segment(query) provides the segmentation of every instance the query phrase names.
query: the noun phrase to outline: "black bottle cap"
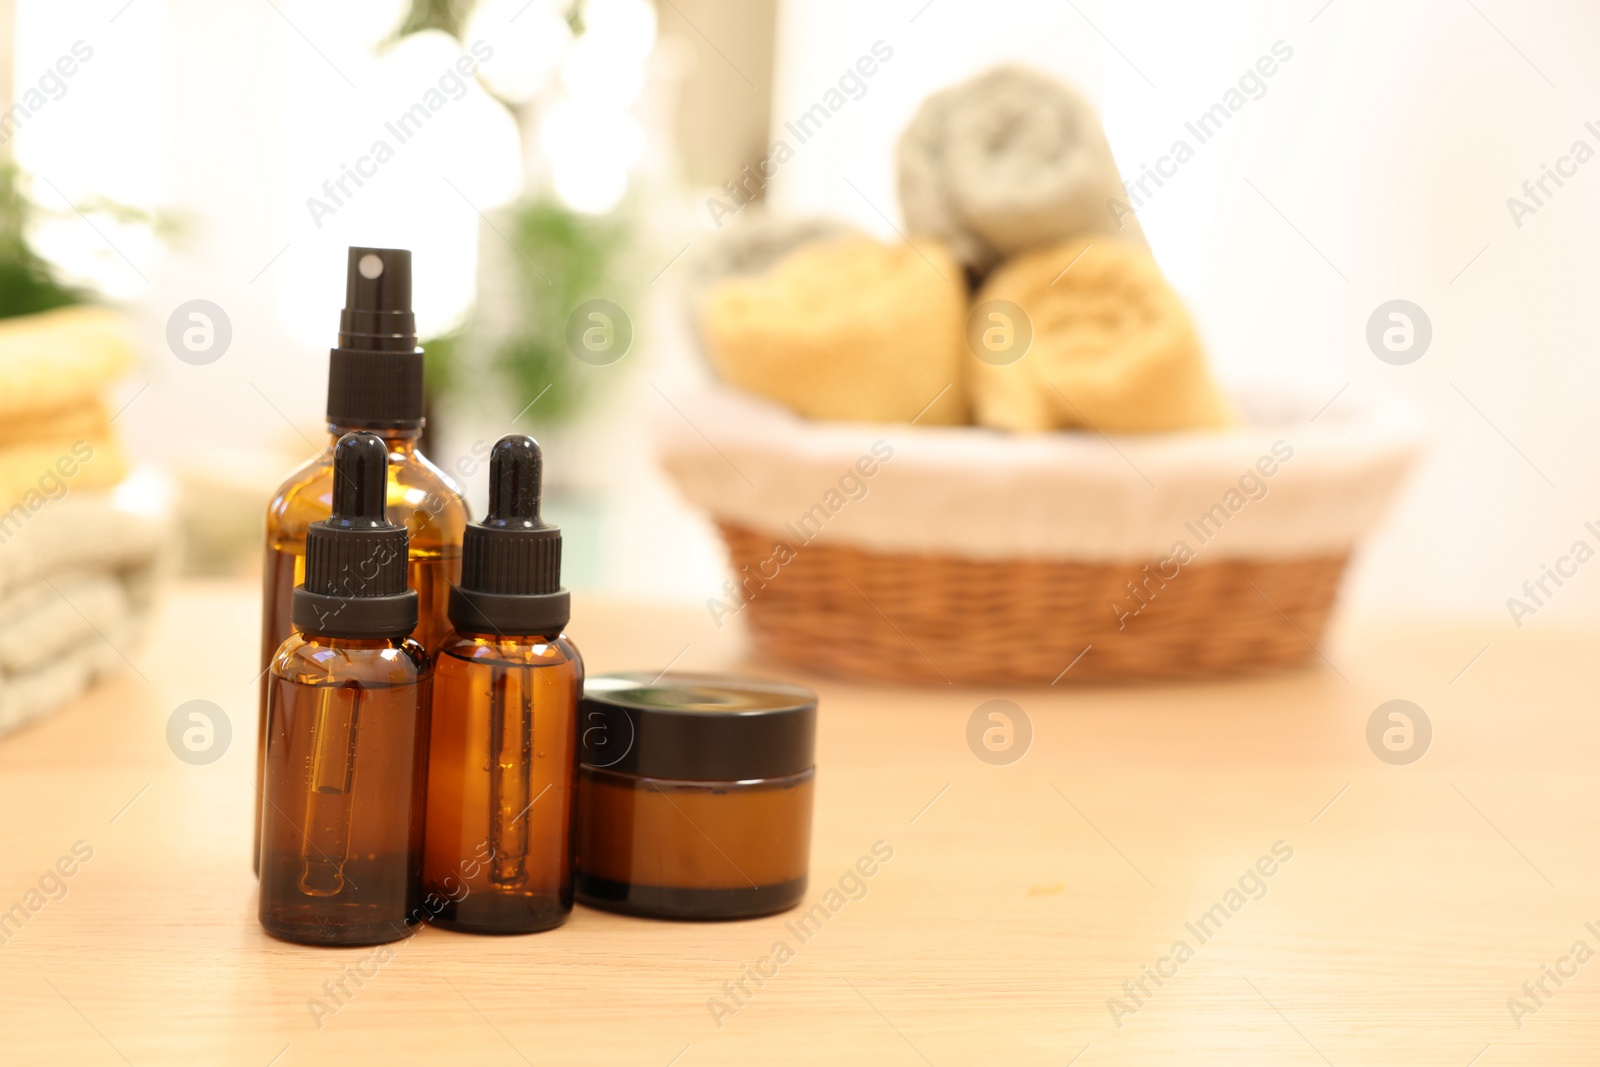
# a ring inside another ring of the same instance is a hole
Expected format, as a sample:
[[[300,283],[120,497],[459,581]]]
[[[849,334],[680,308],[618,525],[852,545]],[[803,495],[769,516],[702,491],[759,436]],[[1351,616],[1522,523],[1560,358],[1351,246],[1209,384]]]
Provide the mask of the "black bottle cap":
[[[600,675],[586,680],[580,718],[580,761],[584,767],[637,776],[692,781],[743,781],[788,776],[813,767],[817,695],[806,688],[779,682],[710,674],[641,672]]]
[[[371,433],[358,431],[345,434],[335,446],[332,513],[329,519],[311,525],[307,532],[305,582],[294,589],[290,618],[297,630],[314,635],[345,638],[401,638],[413,632],[418,620],[418,594],[407,586],[408,537],[405,528],[390,522],[386,514],[388,451],[383,439]]]
[[[336,347],[331,349],[327,417],[334,424],[367,428],[419,428],[423,421],[423,354],[418,345],[411,303],[411,254],[409,250],[351,247],[348,254],[346,298]]]
[[[560,584],[561,534],[559,527],[544,523],[540,516],[542,484],[542,453],[536,440],[524,435],[508,435],[497,442],[491,453],[488,515],[478,524],[468,525],[463,536],[461,582],[451,589],[448,610],[450,621],[457,630],[507,635],[544,636],[560,633],[570,619],[570,595]]]

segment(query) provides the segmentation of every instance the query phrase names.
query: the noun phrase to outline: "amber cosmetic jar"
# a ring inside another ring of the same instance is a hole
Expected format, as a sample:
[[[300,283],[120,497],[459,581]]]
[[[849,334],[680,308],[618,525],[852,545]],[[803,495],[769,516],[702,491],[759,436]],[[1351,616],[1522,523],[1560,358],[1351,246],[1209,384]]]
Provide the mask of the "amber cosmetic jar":
[[[810,690],[782,683],[709,675],[606,674],[587,680],[580,715],[576,896],[588,906],[644,917],[695,920],[737,919],[776,913],[798,904],[806,889],[813,801],[816,697]]]

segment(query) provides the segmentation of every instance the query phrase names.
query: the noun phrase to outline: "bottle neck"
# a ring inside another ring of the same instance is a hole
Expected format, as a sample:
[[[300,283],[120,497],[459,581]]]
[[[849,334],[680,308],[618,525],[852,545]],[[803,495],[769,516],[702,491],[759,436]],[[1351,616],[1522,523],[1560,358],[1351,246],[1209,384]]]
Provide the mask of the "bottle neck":
[[[304,631],[304,637],[309,641],[324,647],[351,651],[362,650],[380,650],[398,647],[404,642],[405,638],[358,638],[340,637]]]
[[[328,422],[327,427],[329,435],[329,449],[333,447],[345,433],[361,430],[375,434],[385,442],[392,459],[397,454],[408,456],[416,453],[422,431],[421,427],[411,428],[372,428],[361,426],[345,425],[335,422]]]
[[[493,644],[502,645],[508,644],[517,645],[550,644],[560,639],[562,632],[561,628],[546,634],[521,634],[486,632],[475,629],[466,629],[457,627],[456,631],[461,637],[478,640]]]

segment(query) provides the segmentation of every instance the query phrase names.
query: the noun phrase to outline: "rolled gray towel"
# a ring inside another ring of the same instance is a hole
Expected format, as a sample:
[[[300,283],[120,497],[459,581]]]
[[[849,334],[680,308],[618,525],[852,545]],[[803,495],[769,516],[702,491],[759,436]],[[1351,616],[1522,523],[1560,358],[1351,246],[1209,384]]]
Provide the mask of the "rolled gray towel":
[[[1123,213],[1120,227],[1111,200],[1126,202],[1126,193],[1103,130],[1093,108],[1073,90],[1052,78],[1024,68],[1005,65],[925,100],[898,145],[899,194],[909,234],[944,241],[965,264],[980,274],[1011,254],[1088,233],[1113,233],[1143,243],[1145,238],[1136,218]]]

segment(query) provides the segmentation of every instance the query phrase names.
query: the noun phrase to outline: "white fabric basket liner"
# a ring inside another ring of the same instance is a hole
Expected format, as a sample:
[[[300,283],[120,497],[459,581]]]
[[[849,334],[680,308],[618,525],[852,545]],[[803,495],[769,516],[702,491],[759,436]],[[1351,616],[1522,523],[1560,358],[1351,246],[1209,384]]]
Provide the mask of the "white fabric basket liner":
[[[809,421],[760,398],[717,385],[673,400],[658,421],[657,440],[663,464],[689,500],[715,517],[766,532],[797,547],[808,540],[893,554],[952,556],[984,560],[1143,561],[1169,558],[1181,541],[1199,562],[1222,558],[1283,559],[1344,553],[1377,523],[1420,449],[1423,429],[1417,417],[1397,399],[1345,390],[1336,401],[1285,387],[1259,386],[1229,390],[1242,424],[1226,431],[1107,437],[1093,430],[1019,435],[979,428]],[[862,478],[855,467],[862,456],[878,463],[875,475]],[[887,461],[872,456],[874,443],[893,452]]]

